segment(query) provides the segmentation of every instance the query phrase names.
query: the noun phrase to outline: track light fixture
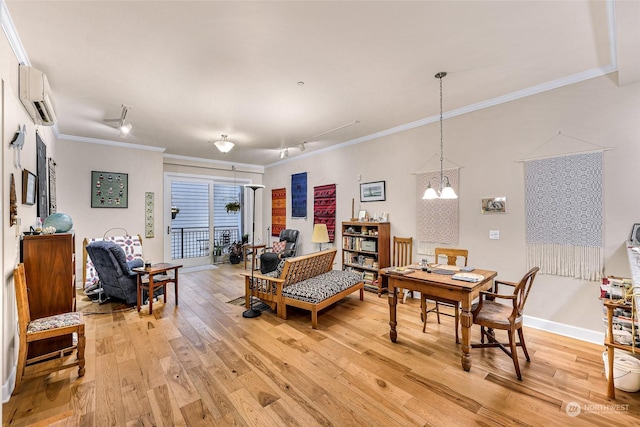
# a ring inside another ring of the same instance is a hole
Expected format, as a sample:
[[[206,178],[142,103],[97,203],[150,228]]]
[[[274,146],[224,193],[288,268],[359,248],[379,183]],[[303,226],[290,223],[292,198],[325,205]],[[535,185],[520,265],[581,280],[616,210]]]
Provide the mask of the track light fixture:
[[[215,146],[219,149],[219,151],[225,154],[229,152],[235,145],[235,144],[227,139],[228,136],[223,134],[222,136],[221,134],[221,140],[218,140],[214,142]]]
[[[288,148],[285,148],[280,150],[280,158],[283,159],[287,157],[288,157],[289,153],[288,152]]]

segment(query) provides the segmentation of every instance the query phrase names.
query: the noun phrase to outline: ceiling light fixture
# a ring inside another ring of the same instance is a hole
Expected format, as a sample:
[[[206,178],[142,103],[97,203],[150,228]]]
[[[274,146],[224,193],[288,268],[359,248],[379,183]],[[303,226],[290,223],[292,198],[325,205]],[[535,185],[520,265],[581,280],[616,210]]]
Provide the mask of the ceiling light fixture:
[[[223,134],[221,137],[222,139],[214,142],[215,146],[219,149],[219,151],[226,154],[227,153],[235,146],[235,144],[227,139],[228,136]]]
[[[439,190],[437,191],[431,186],[431,179],[429,182],[428,187],[423,196],[422,199],[428,200],[437,199],[457,199],[457,195],[451,186],[448,177],[443,175],[443,101],[442,78],[446,76],[447,72],[439,72],[434,76],[440,80],[440,119],[439,117],[440,125],[440,177]]]
[[[280,150],[280,158],[283,159],[287,157],[288,157],[289,153],[288,152],[288,148],[284,148]]]
[[[299,148],[301,152],[305,151],[305,143],[304,141],[300,143]]]

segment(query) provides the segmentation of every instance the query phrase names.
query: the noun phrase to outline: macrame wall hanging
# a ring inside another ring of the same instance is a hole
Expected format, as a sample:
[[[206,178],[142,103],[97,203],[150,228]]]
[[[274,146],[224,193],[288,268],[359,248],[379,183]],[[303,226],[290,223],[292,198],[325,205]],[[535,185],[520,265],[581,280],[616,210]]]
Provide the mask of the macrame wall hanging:
[[[603,203],[602,191],[603,153],[600,151],[583,154],[577,154],[532,160],[525,160],[525,197],[526,219],[527,267],[538,266],[541,273],[574,277],[580,279],[594,281],[601,279],[603,271]]]

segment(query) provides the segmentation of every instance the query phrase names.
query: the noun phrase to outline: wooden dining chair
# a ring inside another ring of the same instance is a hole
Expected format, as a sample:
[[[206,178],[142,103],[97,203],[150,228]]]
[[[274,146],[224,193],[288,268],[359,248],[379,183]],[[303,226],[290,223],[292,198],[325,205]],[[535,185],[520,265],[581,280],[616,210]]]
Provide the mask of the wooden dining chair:
[[[530,358],[526,348],[524,336],[522,328],[523,324],[523,312],[526,301],[539,268],[535,267],[526,273],[519,283],[515,283],[497,280],[494,281],[494,292],[481,291],[478,302],[473,306],[472,315],[474,324],[480,325],[481,331],[481,344],[472,344],[472,348],[498,347],[512,358],[518,380],[522,380],[517,353],[517,346],[521,346],[528,363]],[[495,336],[495,328],[508,331],[509,345],[498,342]],[[514,288],[511,294],[499,294],[499,285],[504,285]],[[510,300],[512,304],[506,305],[496,302],[496,299]],[[519,342],[514,341],[516,332],[518,332]],[[486,337],[488,342],[484,343]]]
[[[421,295],[421,305],[423,325],[423,333],[426,332],[427,316],[429,312],[435,312],[437,316],[437,320],[440,325],[440,309],[439,304],[443,303],[454,307],[455,327],[455,337],[456,343],[460,344],[459,337],[459,302],[442,298],[437,298]],[[435,248],[435,262],[439,263],[441,256],[447,258],[447,265],[457,265],[458,257],[463,258],[464,262],[464,266],[467,266],[468,258],[468,249],[442,248]],[[428,298],[435,301],[435,308],[427,310],[427,306],[426,299]],[[442,312],[443,315],[450,315],[450,314]]]
[[[18,394],[23,380],[50,374],[53,372],[78,366],[78,377],[82,377],[85,373],[85,361],[84,357],[85,343],[85,327],[81,312],[70,312],[32,320],[30,316],[28,297],[29,290],[26,281],[24,265],[20,263],[14,270],[14,281],[18,314],[19,346],[16,380],[13,394]],[[27,356],[30,343],[41,340],[68,335],[77,332],[77,345],[28,359]],[[30,374],[25,374],[27,367],[57,357],[62,358],[75,348],[78,352],[75,360],[54,365]]]
[[[393,238],[392,261],[392,265],[396,267],[403,267],[412,264],[412,255],[413,249],[412,242],[413,240],[411,236],[407,238],[394,236]],[[400,288],[399,296],[401,301],[404,303],[409,293],[414,291],[405,291]]]

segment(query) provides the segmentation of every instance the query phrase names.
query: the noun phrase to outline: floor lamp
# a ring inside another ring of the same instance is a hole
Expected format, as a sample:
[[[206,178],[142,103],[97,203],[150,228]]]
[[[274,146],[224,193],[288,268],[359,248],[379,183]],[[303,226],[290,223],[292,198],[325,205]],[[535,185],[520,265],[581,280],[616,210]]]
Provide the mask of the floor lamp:
[[[253,203],[252,226],[252,256],[254,257],[257,255],[255,247],[255,198],[256,190],[261,189],[266,187],[264,185],[252,184],[245,184],[244,187],[253,190]],[[252,273],[251,271],[250,301],[250,308],[244,311],[242,315],[246,318],[252,318],[257,317],[261,315],[261,311],[253,309],[253,291],[255,284],[254,279],[254,275],[253,260],[251,266]]]

